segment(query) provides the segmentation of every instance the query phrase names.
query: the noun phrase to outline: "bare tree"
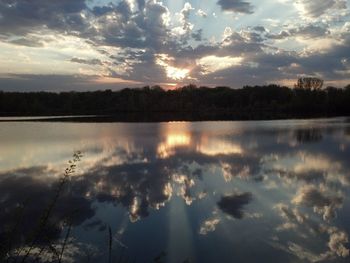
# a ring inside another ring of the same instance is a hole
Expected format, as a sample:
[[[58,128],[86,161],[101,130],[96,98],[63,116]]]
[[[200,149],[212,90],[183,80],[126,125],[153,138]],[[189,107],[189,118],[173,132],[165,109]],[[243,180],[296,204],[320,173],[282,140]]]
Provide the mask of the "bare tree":
[[[309,77],[302,77],[304,78],[299,78],[297,83],[295,86],[295,88],[305,89],[309,89],[318,90],[322,88],[324,82],[322,79]]]

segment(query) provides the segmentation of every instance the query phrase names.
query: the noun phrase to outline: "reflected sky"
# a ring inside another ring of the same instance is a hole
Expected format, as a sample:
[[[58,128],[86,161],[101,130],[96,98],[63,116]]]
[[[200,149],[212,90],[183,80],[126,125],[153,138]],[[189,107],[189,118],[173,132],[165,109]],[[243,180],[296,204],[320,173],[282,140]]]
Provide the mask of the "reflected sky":
[[[349,262],[350,209],[349,193],[350,177],[350,123],[344,118],[331,119],[245,122],[200,122],[148,123],[130,124],[23,122],[0,123],[0,238],[6,238],[6,232],[15,221],[18,210],[23,211],[22,220],[13,243],[13,249],[19,248],[36,225],[45,207],[50,203],[69,159],[76,150],[82,151],[84,155],[75,174],[71,177],[59,199],[53,213],[47,233],[48,238],[52,244],[59,244],[64,238],[67,228],[66,219],[68,214],[72,230],[64,257],[64,262],[84,262],[88,259],[108,260],[108,228],[111,227],[113,238],[113,256],[116,261],[121,256],[139,262],[150,262],[157,257],[166,262],[307,262]],[[41,260],[45,261],[51,255],[48,251]]]

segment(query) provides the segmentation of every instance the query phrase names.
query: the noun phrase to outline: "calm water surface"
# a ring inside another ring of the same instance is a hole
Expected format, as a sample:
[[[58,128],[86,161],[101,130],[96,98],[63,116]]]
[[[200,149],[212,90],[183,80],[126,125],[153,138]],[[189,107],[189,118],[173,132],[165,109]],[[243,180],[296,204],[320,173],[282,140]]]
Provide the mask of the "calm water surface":
[[[350,206],[350,123],[344,118],[330,119],[246,122],[156,123],[143,124],[99,123],[0,122],[0,236],[4,239],[5,232],[14,221],[16,211],[22,206],[23,216],[13,246],[13,252],[25,238],[33,232],[44,209],[52,199],[57,183],[74,151],[80,150],[84,154],[75,174],[71,176],[55,207],[50,219],[52,223],[46,230],[48,238],[52,244],[61,244],[66,234],[68,217],[72,227],[64,254],[64,262],[108,262],[109,226],[113,235],[112,250],[113,262],[121,262],[120,258],[135,262],[349,262]],[[49,250],[40,257],[42,261],[51,259]]]

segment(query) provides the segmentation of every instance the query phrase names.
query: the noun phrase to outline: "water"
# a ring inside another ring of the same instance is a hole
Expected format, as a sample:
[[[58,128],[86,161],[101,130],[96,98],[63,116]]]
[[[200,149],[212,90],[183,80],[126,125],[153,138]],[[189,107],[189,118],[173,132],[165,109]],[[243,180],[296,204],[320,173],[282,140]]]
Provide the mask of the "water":
[[[51,224],[46,228],[47,238],[53,244],[61,244],[69,225],[73,226],[64,253],[64,262],[108,262],[109,252],[109,226],[112,232],[112,262],[217,262],[349,262],[350,206],[350,123],[344,118],[331,119],[243,122],[151,123],[128,124],[124,123],[95,123],[5,122],[0,123],[0,228],[3,239],[4,229],[14,223],[19,205],[23,207],[23,219],[16,230],[13,246],[15,250],[34,231],[43,210],[49,204],[57,185],[74,151],[81,150],[84,156],[61,194],[50,217]],[[48,249],[41,256],[42,260],[49,259],[52,254]],[[44,244],[36,244],[35,251]]]

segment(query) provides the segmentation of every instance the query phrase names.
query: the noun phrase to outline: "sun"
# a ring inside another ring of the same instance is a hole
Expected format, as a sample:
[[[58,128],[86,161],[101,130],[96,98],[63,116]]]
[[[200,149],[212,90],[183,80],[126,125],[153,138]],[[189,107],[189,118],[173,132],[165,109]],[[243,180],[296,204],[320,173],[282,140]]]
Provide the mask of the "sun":
[[[167,54],[157,54],[156,57],[156,64],[157,64],[163,67],[168,78],[172,79],[173,80],[182,80],[188,77],[190,72],[190,69],[177,67],[171,65],[172,63],[175,59]]]
[[[182,80],[186,78],[189,74],[190,70],[188,69],[183,69],[170,66],[166,66],[168,67],[165,67],[166,73],[168,77],[174,80]]]

